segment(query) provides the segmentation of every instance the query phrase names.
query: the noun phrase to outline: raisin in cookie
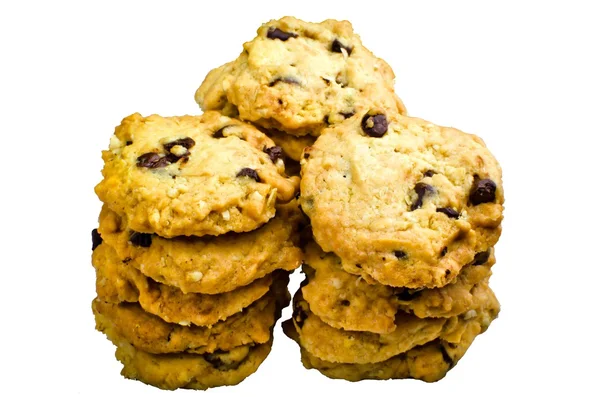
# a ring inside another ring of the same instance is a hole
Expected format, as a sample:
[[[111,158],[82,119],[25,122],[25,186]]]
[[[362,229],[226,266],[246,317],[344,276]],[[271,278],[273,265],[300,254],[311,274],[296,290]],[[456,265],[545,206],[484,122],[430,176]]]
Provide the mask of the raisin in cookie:
[[[292,271],[301,265],[302,251],[296,245],[298,238],[298,229],[302,216],[295,199],[284,205],[278,205],[278,215],[266,224],[254,231],[240,234],[230,233],[221,236],[187,237],[167,239],[154,235],[135,232],[128,227],[124,220],[106,206],[102,209],[99,220],[98,236],[114,249],[119,259],[138,269],[146,276],[161,283],[176,287],[186,293],[218,294],[233,291],[241,287],[248,285],[278,269]]]
[[[389,65],[366,49],[348,21],[327,20],[320,23],[308,23],[292,17],[285,17],[279,20],[269,21],[258,29],[256,38],[244,44],[244,50],[237,59],[210,72],[196,93],[195,98],[203,110],[219,110],[231,116],[246,120],[266,128],[282,130],[290,134],[300,136],[311,134],[317,136],[323,128],[375,106],[392,109],[405,114],[405,107],[394,92],[394,74]]]
[[[266,276],[246,286],[230,292],[214,295],[191,293],[186,294],[176,288],[156,282],[146,277],[135,268],[132,260],[125,263],[118,259],[113,249],[106,244],[102,244],[93,251],[92,262],[96,270],[96,288],[98,296],[101,300],[113,303],[128,302],[138,302],[144,310],[159,317],[167,322],[183,325],[191,325],[208,326],[235,314],[259,299],[267,293],[275,278],[283,278],[279,276]]]
[[[308,369],[316,369],[326,376],[335,379],[344,379],[350,381],[357,381],[367,379],[400,379],[413,378],[428,382],[434,382],[443,378],[457,363],[462,358],[477,336],[486,331],[490,323],[482,323],[475,321],[471,321],[460,335],[459,339],[452,342],[439,338],[424,345],[416,347],[382,362],[357,364],[343,363],[336,363],[322,360],[313,355],[300,345],[302,363]],[[299,336],[291,320],[287,320],[282,326],[286,335],[300,344]]]
[[[491,275],[491,268],[495,262],[493,251],[479,257],[477,261],[463,268],[458,277],[450,284],[438,289],[411,289],[390,287],[382,284],[370,284],[360,277],[343,271],[340,258],[331,253],[324,253],[314,242],[308,244],[305,249],[305,257],[303,269],[308,277],[302,288],[302,295],[310,307],[310,311],[330,326],[350,331],[365,331],[375,333],[390,333],[396,329],[396,314],[398,310],[404,310],[421,318],[434,317],[452,317],[467,312],[478,298],[474,294],[481,290],[474,287],[479,283],[486,282]]]
[[[255,372],[268,355],[271,349],[272,339],[266,343],[253,346],[247,345],[238,347],[228,351],[217,351],[213,353],[199,354],[182,353],[176,354],[152,354],[137,349],[123,339],[113,335],[108,338],[117,346],[116,357],[123,365],[122,375],[127,378],[138,380],[144,383],[163,389],[173,390],[179,388],[195,389],[204,390],[208,388],[231,385],[236,385]]]
[[[302,159],[301,206],[310,219],[315,240],[326,252],[334,252],[339,256],[346,271],[383,284],[406,288],[441,287],[449,283],[459,274],[460,270],[492,247],[499,238],[504,200],[500,166],[480,138],[452,128],[440,127],[426,121],[379,109],[372,109],[324,131],[313,146],[306,148]]]
[[[331,327],[310,311],[308,304],[303,300],[300,294],[295,295],[293,321],[299,336],[300,344],[311,354],[323,360],[332,362],[360,364],[381,362],[416,347],[427,343],[439,338],[452,342],[458,341],[471,322],[477,322],[481,324],[489,324],[497,315],[499,311],[499,305],[491,289],[485,285],[479,285],[483,292],[476,294],[483,299],[474,303],[473,307],[462,315],[450,318],[429,318],[421,319],[415,316],[399,311],[396,316],[396,328],[393,332],[386,334],[380,334],[365,332],[347,331]]]
[[[217,112],[208,112],[201,116],[163,117],[156,115],[144,117],[136,113],[124,119],[111,139],[109,149],[103,152],[104,167],[102,171],[104,178],[96,187],[97,195],[109,208],[125,218],[132,229],[141,233],[155,233],[163,237],[217,235],[229,232],[244,232],[256,229],[275,215],[275,204],[278,200],[286,202],[294,197],[298,182],[296,177],[286,178],[283,161],[273,154],[274,142],[250,125],[223,116]]]

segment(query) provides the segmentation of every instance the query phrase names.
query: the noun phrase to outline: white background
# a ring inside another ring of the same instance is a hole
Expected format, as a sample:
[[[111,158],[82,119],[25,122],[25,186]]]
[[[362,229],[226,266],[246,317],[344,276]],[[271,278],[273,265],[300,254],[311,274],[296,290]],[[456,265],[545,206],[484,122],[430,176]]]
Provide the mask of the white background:
[[[238,386],[211,390],[206,395],[222,396],[235,394],[281,396],[327,395],[418,396],[537,394],[599,395],[598,286],[600,271],[598,114],[600,109],[599,14],[592,2],[478,2],[282,1],[113,2],[2,2],[0,8],[0,69],[1,195],[0,331],[1,395],[28,395],[168,395],[157,389],[121,378],[112,345],[95,329],[90,303],[94,296],[94,272],[90,262],[90,230],[95,227],[100,205],[92,189],[100,181],[101,150],[106,148],[114,127],[129,113],[173,115],[200,113],[192,97],[207,71],[237,56],[244,41],[252,39],[260,23],[289,14],[314,22],[329,18],[350,20],[368,48],[391,64],[397,76],[397,90],[412,115],[481,135],[503,166],[506,206],[503,237],[498,245],[492,285],[503,306],[499,319],[477,340],[457,367],[443,380],[433,385],[411,380],[351,383],[331,380],[301,366],[298,348],[277,329],[273,352],[255,374]],[[296,289],[300,279],[297,275],[290,288]]]

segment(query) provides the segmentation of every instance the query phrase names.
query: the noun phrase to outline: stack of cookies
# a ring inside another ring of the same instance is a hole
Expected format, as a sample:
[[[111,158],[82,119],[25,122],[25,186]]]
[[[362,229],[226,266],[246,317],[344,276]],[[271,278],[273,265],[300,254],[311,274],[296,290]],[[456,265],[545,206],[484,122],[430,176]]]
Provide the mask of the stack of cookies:
[[[240,57],[210,72],[196,93],[196,100],[205,111],[214,110],[256,125],[282,147],[289,171],[301,173],[300,207],[310,219],[312,241],[305,245],[304,273],[308,276],[295,297],[293,318],[283,325],[286,333],[300,344],[304,366],[318,369],[327,376],[351,380],[370,379],[411,378],[433,381],[440,379],[461,358],[476,336],[485,331],[499,311],[499,305],[488,283],[494,261],[493,247],[500,235],[503,203],[500,166],[478,137],[407,116],[404,106],[394,92],[394,73],[388,65],[365,48],[349,23],[329,20],[315,25],[288,17],[262,25],[255,40],[245,43]]]
[[[93,262],[97,277],[97,297],[92,304],[97,326],[117,347],[116,355],[123,365],[122,375],[165,389],[186,388],[204,389],[210,387],[237,384],[255,371],[270,351],[274,324],[289,301],[287,289],[288,273],[301,265],[302,251],[297,247],[299,223],[303,217],[297,204],[298,177],[286,177],[281,149],[269,138],[255,127],[216,112],[207,112],[201,116],[168,117],[132,115],[124,119],[111,139],[109,149],[103,152],[103,179],[95,189],[103,204],[98,229],[93,231]]]

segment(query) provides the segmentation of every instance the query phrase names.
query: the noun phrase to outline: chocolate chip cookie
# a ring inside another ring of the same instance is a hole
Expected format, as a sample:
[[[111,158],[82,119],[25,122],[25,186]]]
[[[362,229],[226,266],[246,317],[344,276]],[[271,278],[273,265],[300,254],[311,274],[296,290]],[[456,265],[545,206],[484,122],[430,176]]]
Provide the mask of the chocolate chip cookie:
[[[265,225],[251,232],[237,234],[233,233],[215,237],[208,236],[165,239],[155,235],[140,233],[131,230],[124,220],[106,206],[102,209],[99,219],[99,234],[106,243],[114,248],[119,259],[128,263],[139,270],[145,275],[161,283],[176,287],[186,293],[192,292],[208,294],[217,294],[232,291],[237,288],[242,287],[279,269],[291,271],[300,266],[303,252],[296,245],[298,241],[298,229],[302,216],[295,199],[284,205],[278,205],[278,215]]]
[[[308,23],[292,17],[285,17],[279,20],[271,20],[258,29],[256,38],[244,44],[244,50],[237,59],[210,72],[196,92],[195,98],[203,110],[219,110],[233,117],[237,117],[269,129],[277,129],[296,136],[311,135],[318,136],[323,128],[376,106],[405,113],[404,105],[394,92],[394,74],[389,65],[366,49],[348,21],[327,20],[320,23]]]
[[[368,280],[396,287],[417,288],[432,288],[441,287],[453,281],[463,267],[475,261],[493,247],[500,235],[504,198],[500,166],[480,138],[452,128],[441,127],[420,119],[405,117],[390,110],[374,109],[359,113],[344,122],[325,130],[313,145],[305,149],[302,161],[301,206],[310,219],[315,240],[327,252],[333,252],[341,258],[343,268]]]
[[[276,201],[287,202],[293,198],[297,189],[298,177],[285,177],[284,165],[272,140],[252,126],[214,112],[208,112],[200,116],[164,117],[156,115],[144,117],[136,113],[124,119],[111,139],[109,149],[103,152],[104,167],[102,173],[104,178],[95,188],[97,195],[110,209],[126,219],[130,228],[140,233],[156,234],[162,237],[220,235],[229,232],[247,232],[260,227],[275,215]]]
[[[296,295],[294,303],[293,322],[298,333],[301,346],[311,354],[325,361],[340,363],[362,364],[382,362],[416,347],[440,338],[453,343],[460,341],[460,337],[473,321],[486,327],[497,315],[499,311],[499,304],[491,290],[487,285],[479,285],[483,292],[475,294],[481,298],[470,310],[459,316],[448,318],[427,318],[423,319],[403,312],[398,312],[396,316],[396,328],[393,332],[386,334],[378,334],[367,332],[347,331],[331,327],[310,311],[309,306],[300,294]]]
[[[474,294],[482,290],[474,287],[480,283],[485,283],[491,275],[491,268],[495,262],[493,251],[471,264],[463,268],[459,275],[452,283],[438,289],[411,289],[390,287],[382,284],[370,284],[360,277],[346,272],[342,268],[340,259],[335,254],[323,252],[314,242],[308,244],[305,249],[305,258],[303,268],[308,278],[302,288],[302,295],[310,307],[310,311],[330,326],[350,331],[365,331],[375,333],[390,333],[396,329],[396,314],[400,309],[421,318],[436,317],[453,317],[468,312],[478,298]]]

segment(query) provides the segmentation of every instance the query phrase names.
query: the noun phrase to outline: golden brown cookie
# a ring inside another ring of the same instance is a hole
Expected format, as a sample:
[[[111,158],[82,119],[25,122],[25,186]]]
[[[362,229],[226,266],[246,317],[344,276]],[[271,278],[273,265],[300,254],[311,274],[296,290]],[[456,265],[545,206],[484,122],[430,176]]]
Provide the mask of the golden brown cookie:
[[[268,275],[246,286],[230,292],[214,295],[191,293],[187,294],[176,288],[156,282],[140,273],[132,264],[133,260],[126,262],[121,261],[116,255],[115,251],[105,242],[95,248],[92,257],[92,261],[97,273],[96,288],[99,299],[110,303],[131,302],[138,302],[144,310],[159,317],[165,321],[182,325],[191,325],[208,326],[235,314],[259,299],[267,293],[273,281],[273,275]]]
[[[403,310],[420,318],[435,317],[453,317],[468,311],[474,304],[475,285],[488,279],[491,274],[491,268],[495,261],[492,250],[484,255],[480,255],[477,261],[463,268],[460,274],[452,283],[437,289],[416,289],[396,288],[377,283],[372,285],[360,277],[344,271],[339,257],[332,253],[325,253],[313,242],[306,245],[303,269],[307,276],[307,280],[302,287],[302,295],[310,307],[310,311],[315,314],[323,321],[333,327],[351,331],[364,331],[376,333],[389,333],[394,331],[396,327],[395,319],[398,310]]]
[[[305,149],[302,160],[301,203],[303,210],[310,219],[315,240],[326,252],[333,252],[341,258],[344,270],[370,280],[395,287],[418,288],[439,288],[453,281],[463,267],[474,261],[476,256],[489,250],[499,238],[504,199],[500,166],[480,138],[452,128],[440,127],[424,120],[402,116],[389,110],[374,109],[357,115],[324,131],[312,146]]]
[[[297,190],[298,178],[286,178],[280,148],[276,148],[272,140],[251,125],[223,116],[217,112],[208,112],[200,116],[164,117],[153,115],[145,118],[136,113],[124,119],[111,139],[109,149],[103,152],[104,167],[102,173],[104,178],[95,188],[97,195],[109,208],[125,218],[132,229],[141,233],[155,233],[163,237],[219,235],[229,232],[247,232],[260,227],[275,215],[275,205],[277,201],[287,202],[293,198]]]
[[[186,293],[218,294],[228,292],[250,284],[276,270],[281,269],[291,271],[300,266],[303,252],[296,246],[298,239],[298,224],[302,218],[296,199],[286,204],[278,206],[278,215],[265,225],[251,232],[236,234],[231,233],[215,237],[193,237],[166,239],[154,235],[137,233],[129,229],[125,221],[105,205],[101,211],[98,230],[102,240],[115,249],[119,259],[138,269],[146,276],[161,283],[175,287]]]
[[[203,110],[219,110],[231,116],[252,122],[268,129],[279,129],[296,136],[311,135],[318,136],[323,128],[375,106],[387,108],[403,113],[407,110],[394,92],[394,74],[390,66],[366,49],[348,21],[327,20],[320,23],[308,23],[292,17],[285,17],[278,20],[271,20],[258,29],[256,38],[244,44],[244,50],[237,59],[210,72],[196,92],[195,98]]]
[[[378,334],[367,332],[346,331],[334,328],[326,324],[310,311],[308,305],[298,293],[295,298],[293,320],[298,333],[301,346],[311,354],[322,360],[339,363],[363,364],[381,362],[416,347],[440,338],[456,344],[471,322],[476,322],[485,328],[496,317],[499,311],[499,304],[492,291],[487,285],[478,285],[482,292],[475,294],[482,299],[476,303],[473,308],[462,315],[446,319],[442,318],[431,318],[421,319],[415,316],[402,312],[398,312],[396,318],[396,328],[393,332],[386,334]]]

